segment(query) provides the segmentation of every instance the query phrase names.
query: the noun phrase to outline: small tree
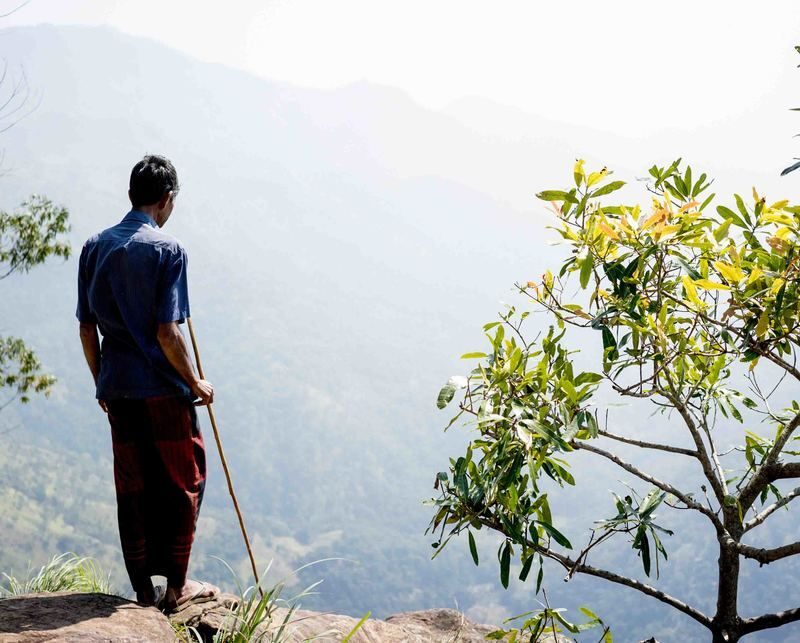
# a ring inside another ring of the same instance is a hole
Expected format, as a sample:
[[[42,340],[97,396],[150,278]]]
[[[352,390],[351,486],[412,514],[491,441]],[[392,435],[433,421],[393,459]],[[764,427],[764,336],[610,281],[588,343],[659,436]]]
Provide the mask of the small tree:
[[[67,209],[56,206],[46,198],[34,195],[15,212],[0,211],[0,281],[15,272],[26,272],[51,256],[69,257],[71,246],[61,238],[69,230]],[[27,403],[30,393],[48,393],[55,381],[52,376],[42,373],[39,361],[35,354],[21,338],[0,336],[0,389],[4,388],[12,390],[11,397],[0,403],[0,409],[16,399]]]
[[[651,167],[652,206],[608,204],[601,199],[624,186],[604,169],[587,175],[582,160],[574,168],[574,188],[537,195],[553,204],[558,231],[572,252],[555,273],[546,272],[541,283],[517,284],[520,292],[553,321],[547,332],[530,339],[524,323],[529,313],[511,309],[484,327],[490,344],[488,351],[463,356],[482,360],[467,377],[452,377],[439,395],[438,406],[443,409],[463,387],[457,418],[467,416],[478,430],[463,456],[452,460],[449,471],[437,474],[440,492],[431,525],[440,546],[466,530],[475,564],[479,558],[472,531],[486,527],[504,536],[498,552],[502,585],[508,585],[511,558],[520,557],[523,581],[538,562],[537,591],[542,579],[542,560],[549,559],[563,566],[568,575],[586,574],[637,590],[688,615],[711,631],[714,643],[737,641],[746,634],[800,620],[800,608],[743,619],[736,608],[742,557],[766,564],[800,553],[800,541],[767,550],[746,544],[747,537],[800,494],[800,487],[782,494],[777,481],[800,477],[800,464],[791,448],[800,419],[800,403],[793,401],[782,410],[774,409],[763,380],[778,373],[795,392],[800,376],[796,361],[800,337],[800,208],[783,201],[770,204],[754,191],[752,205],[736,194],[734,208],[720,205],[713,214],[706,175],[696,177],[678,161],[667,167]],[[715,536],[719,551],[716,613],[709,615],[650,584],[587,563],[588,554],[621,533],[627,535],[648,577],[667,558],[664,536],[673,533],[657,522],[656,511],[667,507],[692,511],[703,517]],[[568,460],[577,450],[614,464],[646,485],[646,490],[615,497],[610,514],[598,515],[583,548],[570,556],[571,540],[554,526],[551,498],[541,488],[545,476],[562,487],[576,484]],[[625,434],[610,425],[604,406],[610,395],[633,399],[674,415],[691,447]],[[704,481],[696,489],[679,482],[660,479],[619,456],[615,443],[656,451],[695,464]],[[579,332],[581,342],[597,345],[597,369],[582,371],[570,346]],[[740,447],[723,451],[720,429],[745,423],[751,430],[739,431]],[[758,418],[768,427],[762,436],[751,429]]]
[[[0,281],[17,272],[26,273],[33,267],[42,263],[50,256],[69,257],[70,247],[63,237],[69,230],[68,213],[65,208],[56,206],[45,197],[34,195],[13,212],[0,211]],[[11,395],[5,399],[0,398],[0,410],[16,399],[26,403],[31,393],[49,393],[56,379],[42,372],[40,363],[35,353],[20,338],[0,336],[0,389],[10,389]],[[38,107],[38,99],[32,94],[23,70],[15,77],[11,74],[7,61],[2,61],[0,72],[0,133],[5,132]],[[5,17],[25,6],[25,2],[0,17]],[[0,164],[4,156],[0,152]]]

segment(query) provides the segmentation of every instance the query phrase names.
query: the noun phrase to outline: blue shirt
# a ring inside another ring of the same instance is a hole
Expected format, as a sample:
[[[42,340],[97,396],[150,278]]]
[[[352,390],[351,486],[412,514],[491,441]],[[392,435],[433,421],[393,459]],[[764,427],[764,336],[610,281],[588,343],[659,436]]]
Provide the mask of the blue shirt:
[[[83,247],[79,262],[77,318],[81,322],[97,324],[102,337],[101,362],[96,394],[98,399],[143,398],[172,394],[190,395],[190,388],[168,361],[157,340],[158,324],[176,321],[182,323],[190,314],[187,280],[187,254],[177,240],[161,231],[153,219],[145,213],[133,210],[118,224],[88,239]]]

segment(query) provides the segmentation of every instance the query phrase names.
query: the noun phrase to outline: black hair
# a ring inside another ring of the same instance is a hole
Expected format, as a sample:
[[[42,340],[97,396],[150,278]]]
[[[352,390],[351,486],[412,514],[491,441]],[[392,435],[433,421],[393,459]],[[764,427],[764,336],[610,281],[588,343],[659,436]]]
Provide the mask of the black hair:
[[[171,161],[159,155],[147,155],[133,167],[130,177],[130,197],[131,203],[134,208],[158,203],[167,193],[172,192],[176,193],[179,189],[177,173]]]

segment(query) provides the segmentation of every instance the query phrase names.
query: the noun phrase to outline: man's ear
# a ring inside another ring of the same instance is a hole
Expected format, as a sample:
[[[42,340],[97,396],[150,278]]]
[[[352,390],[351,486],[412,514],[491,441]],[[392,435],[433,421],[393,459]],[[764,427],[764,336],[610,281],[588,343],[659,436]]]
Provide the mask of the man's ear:
[[[172,193],[173,192],[166,192],[159,201],[158,204],[158,209],[161,210],[165,209],[171,197]]]
[[[131,204],[133,204],[132,196],[131,195],[132,192],[129,188],[128,193],[129,200],[131,201]]]

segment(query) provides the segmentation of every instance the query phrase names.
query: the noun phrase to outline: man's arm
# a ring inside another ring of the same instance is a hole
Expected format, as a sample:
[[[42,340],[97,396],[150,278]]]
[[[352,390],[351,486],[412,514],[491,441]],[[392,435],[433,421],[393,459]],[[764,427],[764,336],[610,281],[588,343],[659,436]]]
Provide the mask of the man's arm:
[[[100,371],[101,355],[99,337],[96,324],[92,323],[81,322],[79,332],[85,358],[96,386]],[[97,400],[104,412],[108,412],[106,404],[104,400]]]
[[[187,383],[193,393],[199,400],[198,404],[205,405],[213,402],[213,387],[210,382],[198,378],[190,358],[188,347],[177,322],[159,323],[157,333],[157,339],[160,346],[170,363]]]

